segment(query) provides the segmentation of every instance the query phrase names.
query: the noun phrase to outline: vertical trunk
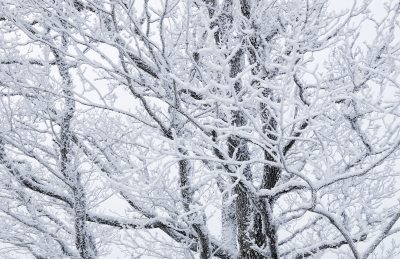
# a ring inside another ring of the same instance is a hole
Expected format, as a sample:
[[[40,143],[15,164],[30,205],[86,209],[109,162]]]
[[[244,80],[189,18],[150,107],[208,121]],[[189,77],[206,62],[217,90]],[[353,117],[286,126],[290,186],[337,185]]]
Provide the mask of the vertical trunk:
[[[235,201],[235,206],[237,226],[237,234],[239,249],[240,258],[250,258],[248,256],[250,252],[251,241],[249,233],[251,222],[252,208],[250,203],[250,199],[246,191],[241,188],[240,185],[236,185],[234,190],[237,197]],[[237,155],[233,158],[238,161],[245,161],[249,159],[248,149],[246,143],[241,139],[237,136],[231,136],[228,140],[229,150],[229,154],[231,157],[235,154]],[[242,171],[244,175],[247,180],[251,180],[251,172],[248,166]]]
[[[277,243],[277,233],[276,226],[273,222],[273,202],[270,198],[266,200],[260,201],[263,205],[261,211],[256,213],[254,220],[254,236],[256,244],[263,249],[267,248],[267,245],[272,258],[275,259],[279,258]],[[270,108],[266,102],[261,102],[260,107],[261,120],[263,127],[263,133],[267,133],[267,137],[270,141],[269,146],[275,149],[277,148],[275,143],[277,139],[277,120],[271,112]],[[258,58],[265,55],[261,39],[259,35],[255,34],[250,37],[250,42],[252,47],[248,48],[249,56],[249,62],[256,65],[252,70],[252,75],[259,75],[262,71],[262,64]],[[271,189],[275,186],[279,179],[281,172],[280,168],[266,164],[263,171],[263,177],[261,185],[261,189]],[[264,158],[266,161],[277,162],[275,157],[276,153],[273,151],[264,151]],[[272,99],[273,92],[268,89],[264,89],[262,93],[263,97],[267,99]],[[271,40],[277,32],[274,31],[269,35],[264,38],[267,41]],[[270,73],[267,72],[262,79],[274,77],[274,72]],[[260,83],[253,81],[251,86],[256,87]],[[255,27],[253,23],[251,27]],[[257,28],[252,29],[257,30]]]
[[[56,49],[52,49],[62,81],[65,104],[60,124],[61,128],[60,133],[60,162],[61,172],[67,180],[71,187],[74,201],[74,207],[73,205],[74,215],[75,237],[75,245],[82,259],[93,259],[97,257],[95,245],[87,228],[86,219],[86,195],[81,182],[81,176],[78,170],[73,169],[73,152],[72,145],[73,145],[71,129],[71,121],[74,115],[75,109],[75,102],[73,98],[73,85],[70,73],[64,59],[64,55]],[[63,34],[63,47],[66,47],[67,41]]]
[[[238,234],[237,230],[238,226],[237,215],[237,210],[244,206],[238,206],[237,202],[230,202],[230,195],[226,193],[222,197],[222,231],[221,235],[223,244],[231,251],[237,251],[237,242]],[[217,26],[218,28],[214,33],[215,44],[220,45],[224,43],[231,29],[233,20],[232,13],[232,0],[225,0],[222,5],[222,11],[216,19],[214,16],[218,5],[216,0],[203,0],[207,6],[209,17],[215,19],[211,24],[211,29]],[[229,152],[232,157],[235,148],[234,137],[228,139],[228,146],[233,150]],[[214,149],[214,154],[220,158],[224,158],[217,149]],[[213,131],[213,140],[215,143],[217,135],[215,131]],[[240,67],[237,67],[236,71],[232,72],[237,74]],[[221,185],[223,191],[226,187]]]
[[[233,251],[237,251],[236,236],[237,238],[236,227],[237,229],[236,218],[236,213],[234,205],[234,203],[230,201],[231,197],[228,193],[224,193],[222,197],[222,209],[221,214],[222,212],[221,218],[222,216],[222,232],[221,230],[222,243],[226,246],[228,250]],[[223,186],[222,190],[225,190],[225,186]]]
[[[235,203],[231,199],[231,194],[226,192],[226,191],[233,182],[232,179],[224,179],[220,177],[217,182],[219,188],[222,195],[222,205],[221,203],[222,211],[221,209],[222,227],[221,232],[222,242],[227,249],[231,251],[237,251],[237,227],[236,214]],[[220,152],[217,148],[214,148],[213,152],[219,159],[224,159],[223,155]],[[213,142],[217,142],[217,133],[214,131],[212,131]],[[223,166],[218,169],[222,170]],[[227,181],[227,183],[224,182]]]
[[[268,258],[251,248],[256,245],[262,249],[266,248],[268,242],[272,258],[278,258],[278,254],[276,244],[277,241],[275,227],[272,222],[272,207],[269,201],[259,201],[261,211],[256,210],[253,205],[248,194],[238,184],[234,191],[237,196],[234,209],[224,208],[222,213],[225,218],[233,220],[229,213],[235,212],[234,220],[236,220],[237,232],[237,236],[239,247],[239,254],[240,258]],[[225,39],[230,33],[234,18],[232,15],[233,0],[225,0],[222,5],[223,11],[216,22],[219,27],[214,36],[217,44],[223,44]],[[228,147],[229,155],[234,159],[238,161],[246,161],[250,159],[250,155],[248,145],[245,140],[234,134],[228,140]],[[244,50],[242,47],[232,59],[230,63],[230,77],[234,79],[243,69],[245,54]],[[264,170],[264,177],[262,185],[268,184],[272,186],[276,184],[280,172],[274,168],[270,168],[266,166]],[[239,110],[232,111],[232,125],[239,127],[243,126],[247,123],[244,114]],[[251,2],[247,0],[239,0],[241,14],[251,23]],[[252,182],[252,173],[250,167],[246,166],[243,170],[243,174],[246,180]],[[239,95],[242,90],[242,85],[240,81],[234,83],[234,92]],[[259,46],[259,42],[255,37],[250,40],[257,52]],[[251,63],[256,62],[256,55],[251,56]],[[255,74],[259,73],[259,66],[252,71]],[[272,157],[267,157],[267,161],[274,161]],[[271,125],[273,129],[275,122],[271,119]],[[267,114],[261,116],[271,118]],[[270,155],[266,151],[265,156]]]
[[[193,196],[194,192],[191,186],[191,179],[193,171],[192,166],[190,161],[186,159],[183,159],[178,162],[179,168],[180,189],[183,202],[183,206],[185,211],[189,216],[189,220],[193,229],[197,235],[198,243],[198,250],[200,254],[200,259],[206,259],[211,258],[211,249],[209,237],[204,216],[198,213],[192,213],[191,210],[190,205],[193,204]],[[181,130],[184,119],[181,114],[172,107],[170,112],[172,117],[172,126],[179,138],[182,134]],[[182,148],[178,148],[178,152],[183,155],[187,155],[187,151]],[[177,107],[179,107],[179,98],[175,93],[175,102]]]
[[[263,125],[263,130],[267,135],[268,139],[271,140],[271,145],[273,149],[277,148],[275,144],[277,137],[277,124],[276,120],[274,116],[269,109],[267,103],[261,103],[260,107],[261,111],[261,118]],[[264,165],[264,173],[262,185],[262,188],[271,189],[275,186],[279,179],[281,171],[279,167],[268,165]],[[265,160],[273,162],[277,162],[275,158],[276,154],[275,150],[265,151],[264,156]],[[272,99],[270,91],[264,90],[262,95],[266,98]]]
[[[190,206],[193,202],[193,191],[191,187],[190,181],[191,171],[192,169],[189,161],[184,159],[179,161],[180,186],[181,190],[181,194],[183,201],[183,205],[186,213],[190,213]],[[210,242],[208,235],[208,232],[205,225],[205,220],[202,218],[200,220],[201,223],[195,223],[199,221],[198,217],[202,217],[201,215],[194,215],[190,214],[190,220],[193,220],[194,222],[192,226],[198,237],[198,243],[200,255],[200,259],[207,259],[211,257]],[[185,151],[181,149],[178,151],[185,155]]]
[[[261,119],[263,123],[263,130],[267,135],[268,139],[271,140],[271,145],[273,148],[273,150],[264,152],[265,160],[273,162],[277,162],[275,156],[277,155],[275,151],[277,147],[275,143],[277,139],[277,122],[274,116],[269,109],[266,103],[261,103],[260,107],[261,111]],[[277,259],[279,258],[277,241],[278,242],[276,226],[273,219],[273,199],[268,199],[264,202],[266,202],[267,213],[265,219],[265,232],[268,238],[268,243],[270,252],[273,259]],[[272,189],[277,183],[280,177],[281,169],[275,166],[267,165],[264,166],[263,180],[262,181],[261,188],[266,189]],[[270,91],[264,89],[263,94],[264,97],[272,99]]]
[[[254,213],[254,209],[251,203],[250,197],[247,193],[240,185],[235,185],[235,193],[237,196],[235,203],[236,207],[237,233],[239,248],[239,254],[240,258],[250,259],[251,258],[262,258],[264,257],[250,247],[254,246],[254,241],[252,238],[252,226],[254,226],[253,217]],[[231,135],[228,140],[228,147],[229,155],[234,159],[238,161],[247,161],[250,159],[250,155],[248,145],[246,141],[237,135]],[[232,59],[230,65],[231,65],[230,76],[232,78],[236,77],[241,72],[243,68],[244,54],[241,48]],[[247,122],[243,113],[239,110],[232,111],[232,124],[237,127],[244,126]],[[246,166],[243,170],[243,175],[247,181],[252,181],[252,173],[250,167]],[[240,81],[236,81],[234,85],[235,94],[240,94],[242,89],[242,85]]]

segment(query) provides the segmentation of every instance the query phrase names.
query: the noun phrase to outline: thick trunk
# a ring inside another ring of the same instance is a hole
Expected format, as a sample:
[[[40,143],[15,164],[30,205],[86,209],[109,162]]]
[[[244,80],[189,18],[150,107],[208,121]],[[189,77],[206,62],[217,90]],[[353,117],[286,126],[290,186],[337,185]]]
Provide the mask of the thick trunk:
[[[246,258],[250,259],[255,258],[264,258],[261,254],[252,249],[255,243],[253,238],[254,216],[255,211],[248,193],[240,185],[236,185],[234,190],[237,197],[235,201],[236,208],[237,234],[239,249],[239,254],[240,258]],[[246,140],[236,135],[231,135],[228,140],[228,147],[229,155],[234,159],[238,161],[248,161],[250,157],[249,149]],[[231,64],[230,77],[233,78],[237,76],[243,69],[244,61],[244,53],[242,49],[240,49],[231,60]],[[232,125],[238,127],[246,125],[247,121],[243,113],[239,110],[232,111]],[[250,167],[246,166],[242,172],[245,179],[250,182],[252,181],[252,173]],[[240,94],[242,87],[241,81],[235,81],[234,86],[235,94]],[[241,101],[239,96],[238,101]],[[239,167],[237,170],[241,170]]]
[[[267,133],[267,136],[270,141],[272,149],[264,152],[264,156],[265,160],[273,162],[277,162],[276,155],[276,148],[277,148],[275,143],[277,139],[276,132],[277,134],[277,124],[276,120],[274,116],[265,103],[262,103],[260,109],[261,107],[261,116],[263,125],[263,129],[264,133]],[[273,219],[273,199],[266,199],[266,203],[265,227],[264,231],[268,238],[268,242],[269,250],[271,254],[271,258],[275,259],[279,259],[278,248],[278,244],[277,231],[276,226]],[[272,189],[277,183],[280,177],[281,169],[277,167],[266,164],[264,168],[263,178],[261,186],[262,189]],[[263,94],[265,98],[270,98],[270,91],[264,91]]]
[[[272,201],[268,201],[261,200],[257,202],[263,205],[256,210],[247,192],[238,184],[234,190],[237,197],[235,201],[235,207],[223,206],[223,220],[227,220],[223,226],[223,231],[230,231],[234,225],[237,229],[237,240],[239,247],[239,254],[240,258],[267,258],[267,256],[261,254],[253,249],[252,246],[257,246],[265,251],[269,251],[270,256],[278,259],[276,226],[273,223]],[[230,37],[234,17],[232,16],[233,1],[225,0],[222,6],[223,11],[214,24],[219,26],[214,35],[217,44],[224,44],[227,37]],[[245,139],[233,134],[228,140],[228,145],[229,155],[234,159],[238,161],[246,161],[250,159],[250,155],[248,145]],[[262,188],[273,188],[276,184],[280,175],[280,169],[266,164],[263,175]],[[234,78],[243,70],[246,54],[243,47],[234,56],[230,63],[230,77]],[[276,133],[276,121],[269,113],[265,103],[261,105],[262,120],[265,126],[264,131],[269,130]],[[257,63],[257,65],[252,71],[254,75],[260,72],[261,64],[258,64],[257,57],[259,53],[254,53],[261,47],[260,40],[256,36],[249,39],[254,47],[250,52],[250,63]],[[246,125],[247,122],[244,114],[239,110],[232,111],[232,125],[239,127]],[[239,2],[242,15],[251,23],[251,1],[241,0]],[[243,169],[243,177],[250,182],[252,181],[252,173],[250,167],[248,166]],[[234,88],[235,94],[240,95],[242,91],[242,82],[239,80],[234,83]],[[267,161],[276,162],[273,156],[269,153],[265,151],[265,158]],[[272,144],[277,139],[273,134],[268,136]],[[240,96],[237,97],[240,103]]]
[[[254,218],[254,236],[255,242],[261,249],[269,251],[271,258],[275,259],[279,258],[277,240],[278,242],[276,227],[273,220],[273,200],[270,199],[260,201],[263,205],[261,211],[257,212]],[[277,123],[275,116],[266,102],[261,102],[260,107],[261,120],[263,127],[263,133],[266,134],[269,141],[268,145],[272,150],[264,150],[264,160],[276,163],[276,157]],[[260,58],[265,54],[263,49],[262,40],[259,35],[252,35],[250,38],[251,46],[248,50],[249,56],[248,56],[250,64],[256,64],[252,70],[252,75],[258,75],[263,72],[262,79],[274,77],[275,72],[262,71],[263,64],[260,62]],[[277,184],[282,170],[278,167],[267,164],[264,166],[262,182],[260,188],[265,189],[271,189]],[[262,93],[263,97],[272,101],[272,91],[268,89],[264,89]],[[264,39],[269,42],[278,32],[274,31]],[[259,83],[253,80],[252,86],[257,87]]]

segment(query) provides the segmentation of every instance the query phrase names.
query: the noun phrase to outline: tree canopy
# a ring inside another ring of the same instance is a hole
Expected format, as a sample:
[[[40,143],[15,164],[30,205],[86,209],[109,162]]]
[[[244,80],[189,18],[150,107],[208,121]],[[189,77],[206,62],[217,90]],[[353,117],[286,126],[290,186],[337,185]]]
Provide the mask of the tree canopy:
[[[116,254],[125,258],[219,258],[223,259],[302,258],[395,258],[399,244],[393,238],[400,230],[397,223],[399,216],[400,80],[399,1],[352,1],[347,9],[335,8],[335,1],[313,0],[0,0],[0,254],[2,258],[116,258]]]

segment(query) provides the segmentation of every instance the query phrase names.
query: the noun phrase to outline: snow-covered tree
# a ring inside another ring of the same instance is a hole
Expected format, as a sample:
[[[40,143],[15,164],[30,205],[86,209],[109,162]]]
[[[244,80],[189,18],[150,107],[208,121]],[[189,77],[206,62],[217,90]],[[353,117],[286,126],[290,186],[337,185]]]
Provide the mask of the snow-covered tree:
[[[246,259],[271,258],[391,258],[399,252],[394,236],[400,229],[396,224],[399,218],[400,92],[399,1],[352,1],[347,8],[337,8],[337,1],[309,0],[0,0],[0,248],[0,255],[21,258],[118,258],[198,258]]]

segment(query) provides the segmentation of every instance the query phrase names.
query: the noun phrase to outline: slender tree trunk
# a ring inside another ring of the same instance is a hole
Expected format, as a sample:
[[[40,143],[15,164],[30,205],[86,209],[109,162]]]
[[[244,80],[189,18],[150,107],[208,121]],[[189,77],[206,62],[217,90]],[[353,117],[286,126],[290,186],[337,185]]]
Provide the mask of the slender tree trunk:
[[[75,240],[76,247],[82,259],[93,259],[97,257],[97,253],[93,238],[91,237],[87,226],[86,217],[87,213],[86,202],[86,194],[82,185],[80,172],[73,167],[73,159],[74,159],[72,134],[71,129],[71,123],[75,110],[75,102],[73,98],[73,84],[69,69],[66,63],[62,52],[56,49],[52,49],[53,53],[55,57],[57,66],[62,79],[64,100],[64,108],[60,124],[61,128],[60,135],[60,149],[61,171],[67,180],[72,190],[72,194],[74,202],[73,207],[74,212]],[[64,49],[67,45],[67,38],[63,35],[62,39]]]
[[[190,180],[193,175],[193,170],[192,165],[190,160],[183,159],[178,162],[179,168],[180,189],[183,202],[183,206],[185,211],[189,216],[189,221],[192,221],[191,225],[197,235],[198,241],[198,249],[200,253],[200,259],[206,259],[211,258],[211,249],[208,231],[206,225],[206,221],[200,213],[196,212],[191,212],[191,207],[190,207],[193,203],[193,191]],[[184,119],[175,108],[171,108],[170,113],[172,117],[172,126],[174,129],[178,138],[182,135],[181,129],[184,123]],[[178,152],[183,155],[187,155],[187,151],[182,148],[178,148]],[[179,107],[179,100],[176,94],[175,96],[176,100],[175,101],[177,107]]]

